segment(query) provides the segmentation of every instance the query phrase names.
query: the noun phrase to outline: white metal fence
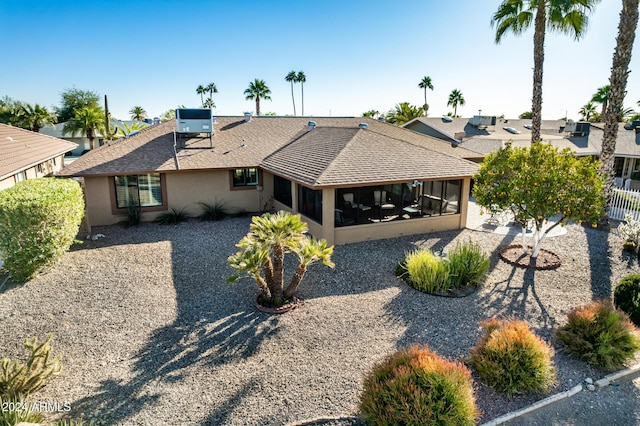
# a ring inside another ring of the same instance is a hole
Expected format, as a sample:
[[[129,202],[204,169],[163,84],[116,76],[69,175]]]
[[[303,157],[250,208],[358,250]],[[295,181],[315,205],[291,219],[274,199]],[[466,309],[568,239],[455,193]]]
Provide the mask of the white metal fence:
[[[609,211],[609,217],[616,220],[623,221],[626,214],[631,214],[635,220],[640,220],[640,190],[614,188],[614,192]]]

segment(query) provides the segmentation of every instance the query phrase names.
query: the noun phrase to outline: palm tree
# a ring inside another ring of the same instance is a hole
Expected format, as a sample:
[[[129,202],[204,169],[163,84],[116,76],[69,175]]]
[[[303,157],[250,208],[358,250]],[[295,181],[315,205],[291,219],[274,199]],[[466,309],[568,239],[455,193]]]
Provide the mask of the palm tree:
[[[615,174],[614,169],[614,156],[618,127],[618,118],[623,108],[623,104],[629,72],[629,66],[639,18],[639,10],[640,4],[638,0],[622,0],[622,8],[611,70],[610,83],[608,94],[608,105],[603,118],[604,122],[604,129],[600,159],[600,172],[606,177],[605,194],[607,201],[607,210],[610,205],[613,192]],[[603,223],[607,224],[605,215]]]
[[[203,108],[207,108],[211,109],[215,107],[215,105],[211,98],[207,98],[204,102],[202,106]]]
[[[199,85],[196,90],[196,93],[200,95],[201,97],[201,104],[204,105],[204,100],[203,96],[207,93],[207,88],[202,85]]]
[[[104,115],[101,109],[89,107],[82,107],[80,110],[76,111],[74,118],[66,122],[63,127],[63,134],[74,137],[78,134],[82,134],[88,138],[90,142],[90,148],[95,149],[94,141],[97,133],[104,131],[105,124],[104,121]]]
[[[147,112],[143,107],[139,106],[133,106],[129,112],[130,115],[131,113],[131,119],[134,120],[142,121],[146,118]]]
[[[427,101],[427,89],[433,90],[434,88],[432,84],[431,78],[429,76],[425,76],[420,82],[418,86],[423,89],[424,89],[424,104],[423,108],[426,116],[429,108]]]
[[[299,71],[297,74],[296,78],[296,82],[301,83],[301,94],[302,116],[304,116],[304,84],[306,81],[306,76],[303,71]]]
[[[218,90],[215,84],[216,83],[211,82],[213,83],[208,84],[205,89],[209,94],[209,102],[207,107],[210,108],[215,108],[215,104],[212,99],[213,93],[218,93]]]
[[[609,100],[610,85],[606,85],[599,88],[596,93],[592,96],[591,101],[596,103],[601,104],[602,107],[600,115],[603,119],[605,114]]]
[[[411,105],[407,102],[403,102],[398,104],[391,110],[387,114],[386,121],[399,126],[424,115],[424,111],[423,108]]]
[[[255,79],[253,82],[250,82],[249,87],[244,91],[245,99],[248,100],[255,100],[256,106],[256,115],[260,115],[260,99],[268,100],[272,100],[270,96],[271,92],[264,80]]]
[[[463,106],[467,103],[466,102],[460,90],[456,89],[454,89],[450,94],[448,100],[447,106],[452,106],[454,109],[454,117],[458,116],[457,115],[457,109],[458,105]]]
[[[21,117],[22,122],[25,128],[37,133],[43,126],[56,124],[57,119],[55,113],[48,111],[48,109],[37,104],[31,105],[27,103],[20,106],[22,110]]]
[[[361,115],[364,117],[374,118],[378,118],[380,116],[380,112],[376,110],[370,110],[365,112]]]
[[[129,136],[131,133],[136,132],[148,127],[148,124],[142,124],[138,122],[134,122],[130,125],[121,122],[121,126],[116,127],[116,137]],[[118,135],[119,132],[122,135]]]
[[[297,75],[295,71],[291,71],[285,76],[285,81],[290,82],[291,86],[292,102],[293,102],[294,116],[296,116],[296,110],[294,94],[294,90],[293,86],[296,81],[297,83]]]
[[[592,118],[597,111],[595,106],[593,102],[591,101],[586,104],[580,108],[578,112],[581,116],[583,120],[588,121]]]
[[[540,141],[544,52],[544,45],[546,29],[560,32],[571,35],[577,40],[584,34],[588,25],[588,14],[600,0],[503,0],[491,21],[491,25],[496,27],[495,44],[500,43],[504,34],[510,32],[517,36],[523,33],[534,23],[534,38],[533,49],[534,61],[532,107],[532,141]]]

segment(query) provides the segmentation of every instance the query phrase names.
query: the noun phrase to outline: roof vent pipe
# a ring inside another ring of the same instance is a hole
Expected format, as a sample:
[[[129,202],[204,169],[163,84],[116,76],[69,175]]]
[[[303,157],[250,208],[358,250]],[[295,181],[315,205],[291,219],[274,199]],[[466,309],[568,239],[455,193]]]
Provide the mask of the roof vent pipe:
[[[378,119],[378,121],[385,121],[385,118],[381,116],[379,116]]]
[[[359,126],[359,128],[365,129],[368,128],[368,124],[366,123],[360,123]]]
[[[153,125],[159,125],[161,123],[161,119],[158,117],[154,117],[153,120]]]
[[[310,131],[314,130],[316,126],[316,122],[314,121],[309,121],[308,124],[308,131]]]
[[[251,120],[251,112],[244,112],[244,117],[245,115],[244,121],[246,122],[250,122]]]
[[[212,123],[213,125],[217,124],[217,117],[213,116],[215,117],[212,117]]]

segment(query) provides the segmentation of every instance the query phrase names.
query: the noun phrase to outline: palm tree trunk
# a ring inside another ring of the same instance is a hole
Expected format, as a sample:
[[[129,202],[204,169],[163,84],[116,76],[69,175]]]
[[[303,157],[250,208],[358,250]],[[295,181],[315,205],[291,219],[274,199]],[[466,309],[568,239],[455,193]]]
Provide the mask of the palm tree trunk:
[[[275,244],[273,247],[273,279],[270,285],[272,300],[275,304],[279,304],[282,300],[283,290],[283,277],[284,249],[281,244]]]
[[[301,95],[302,112],[302,116],[304,117],[304,84],[305,83],[301,82],[301,89],[302,97]]]
[[[294,113],[294,116],[298,115],[296,113],[295,99],[294,94],[294,92],[293,81],[291,81],[291,90]]]
[[[271,293],[269,288],[267,284],[262,278],[258,276],[256,279],[256,283],[260,290],[261,294],[264,300],[271,300]]]
[[[274,276],[273,269],[273,265],[271,260],[268,256],[264,266],[263,267],[263,272],[265,275],[265,280],[269,286],[270,288],[273,284]]]
[[[426,92],[427,94],[427,89],[425,86],[424,93],[424,101],[425,115],[426,117],[427,103],[427,97]]]
[[[255,100],[256,106],[256,115],[259,116],[260,114],[260,100],[259,96],[256,96]]]
[[[541,120],[542,98],[543,69],[544,57],[545,25],[546,27],[546,1],[539,1],[535,19],[534,42],[534,63],[533,84],[532,107],[532,142],[541,141]]]
[[[630,62],[639,16],[639,0],[622,0],[623,6],[621,11],[615,50],[613,57],[613,64],[611,69],[610,86],[607,109],[604,115],[604,132],[602,144],[600,171],[605,177],[605,193],[607,210],[610,205],[613,192],[615,174],[614,173],[614,156],[618,127],[618,117],[622,109],[628,77],[628,67]],[[607,223],[605,214],[603,223]]]
[[[303,278],[305,274],[307,269],[307,265],[301,262],[296,269],[291,279],[290,283],[287,287],[284,292],[284,298],[288,299],[292,297],[296,294],[298,287]]]

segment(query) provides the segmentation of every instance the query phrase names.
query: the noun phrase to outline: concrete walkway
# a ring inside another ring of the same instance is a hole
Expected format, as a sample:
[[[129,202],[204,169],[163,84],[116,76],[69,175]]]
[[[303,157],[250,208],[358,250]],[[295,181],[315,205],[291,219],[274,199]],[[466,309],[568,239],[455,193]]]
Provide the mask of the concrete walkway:
[[[480,206],[476,204],[475,199],[470,198],[467,219],[467,228],[470,229],[483,232],[491,232],[503,235],[512,235],[517,236],[521,235],[521,226],[513,221],[513,216],[508,212],[493,216],[489,213],[481,214],[481,210]],[[566,234],[566,228],[558,224],[547,236],[547,238]],[[544,225],[543,230],[547,229],[557,222],[553,220]],[[533,236],[534,229],[531,227],[527,229],[526,237]]]

